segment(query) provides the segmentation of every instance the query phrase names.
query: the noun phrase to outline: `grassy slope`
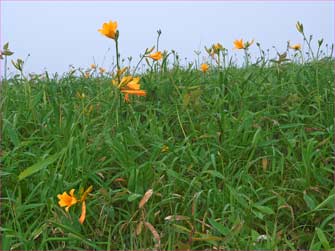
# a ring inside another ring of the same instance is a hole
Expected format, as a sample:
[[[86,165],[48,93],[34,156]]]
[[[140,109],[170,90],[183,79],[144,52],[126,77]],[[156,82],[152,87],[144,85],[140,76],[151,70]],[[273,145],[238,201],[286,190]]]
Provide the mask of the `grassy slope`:
[[[211,72],[204,78],[198,71],[177,69],[163,74],[147,74],[142,77],[142,87],[148,91],[147,98],[133,98],[131,105],[119,101],[119,96],[112,87],[109,80],[64,77],[57,82],[52,80],[31,84],[27,82],[12,86],[3,86],[3,113],[1,230],[3,249],[13,248],[20,249],[128,249],[153,248],[158,243],[149,229],[144,227],[137,237],[134,233],[139,221],[149,222],[158,232],[162,249],[186,249],[202,249],[215,247],[226,249],[324,249],[333,247],[333,217],[334,202],[333,179],[333,84],[334,62],[325,60],[307,65],[286,64],[278,74],[276,68],[249,67],[245,69],[231,68],[223,73],[223,84],[219,83],[217,72]],[[87,218],[83,225],[79,225],[80,206],[71,207],[69,216],[58,205],[57,194],[93,184],[94,190],[87,200]],[[40,170],[20,181],[17,177],[24,169],[42,160]],[[138,210],[138,203],[145,192],[151,188],[155,191],[143,210]],[[180,215],[189,217],[174,221],[163,220],[170,215]],[[76,95],[77,91],[85,93],[86,98],[80,100]],[[255,241],[260,235],[267,235],[267,240]],[[94,106],[93,113],[86,113],[90,105]],[[169,146],[169,151],[161,152],[163,145]],[[115,180],[122,177],[126,182]],[[51,163],[43,163],[44,158]]]

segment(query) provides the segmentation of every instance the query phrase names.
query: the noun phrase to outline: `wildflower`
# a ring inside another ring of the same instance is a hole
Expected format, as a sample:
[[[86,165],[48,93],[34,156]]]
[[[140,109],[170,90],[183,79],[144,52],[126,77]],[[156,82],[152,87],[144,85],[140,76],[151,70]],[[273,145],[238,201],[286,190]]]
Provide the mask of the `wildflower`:
[[[85,107],[83,112],[87,115],[88,115],[93,111],[94,107],[95,106],[91,105],[87,108],[86,109]]]
[[[82,212],[80,217],[79,220],[79,221],[82,225],[85,220],[86,216],[86,198],[91,191],[93,190],[93,186],[89,186],[91,187],[87,187],[89,188],[83,193],[81,197],[80,202],[82,202]]]
[[[224,49],[222,45],[223,44],[217,43],[215,44],[213,44],[212,47],[212,54],[216,53],[216,54],[220,52],[220,51]]]
[[[112,84],[115,86],[119,88],[126,85],[127,84],[131,81],[132,81],[133,77],[131,76],[124,76],[121,80],[119,84],[116,80],[112,80]]]
[[[104,23],[101,30],[100,28],[98,31],[103,35],[109,38],[114,39],[116,38],[117,30],[117,22],[110,21],[109,23]]]
[[[85,222],[86,214],[86,203],[84,200],[82,203],[82,211],[81,215],[79,219],[80,224],[83,224],[84,220]]]
[[[85,220],[86,216],[86,198],[88,194],[92,191],[93,187],[94,186],[90,186],[87,190],[86,188],[79,201],[74,195],[75,188],[70,190],[70,195],[69,195],[65,192],[62,194],[58,194],[57,196],[59,200],[59,202],[58,202],[61,207],[65,207],[66,212],[68,212],[69,208],[74,205],[78,203],[82,203],[82,210],[81,215],[79,219],[79,221],[82,225]]]
[[[126,95],[125,96],[124,98],[126,102],[129,102],[129,95],[144,96],[146,96],[146,91],[140,89],[140,83],[139,85],[140,79],[140,77],[135,77],[128,75],[130,76],[124,76],[118,84],[117,80],[112,80],[112,84],[118,88],[120,88],[121,92]]]
[[[90,76],[90,72],[86,71],[88,72],[85,72],[85,76],[84,74],[85,78],[89,78]]]
[[[201,70],[204,74],[205,73],[208,71],[209,67],[209,65],[205,63],[203,64],[201,64]]]
[[[139,90],[140,88],[140,83],[139,85],[140,79],[140,77],[136,77],[132,79],[127,85],[128,88],[134,90]]]
[[[289,46],[290,48],[295,50],[296,51],[301,50],[301,44],[295,44],[291,46]]]
[[[140,77],[136,77],[134,78],[133,78],[126,84],[124,88],[121,88],[121,92],[126,95],[125,96],[124,98],[126,102],[129,102],[129,95],[144,96],[146,96],[146,91],[140,89],[140,83],[139,85],[140,79]]]
[[[84,93],[77,92],[76,95],[79,99],[84,99],[86,97]]]
[[[65,192],[62,194],[58,194],[57,196],[59,200],[58,204],[62,207],[66,207],[65,209],[68,213],[69,208],[77,203],[78,201],[74,195],[74,193],[75,189],[71,189],[68,195],[67,192]]]
[[[122,89],[121,92],[126,95],[125,96],[124,98],[126,102],[129,102],[129,95],[144,96],[146,96],[146,91],[144,90],[136,90]]]
[[[91,69],[95,70],[96,69],[96,65],[94,64],[92,64],[90,65]]]
[[[236,40],[234,41],[234,45],[235,49],[246,49],[252,45],[254,41],[254,39],[248,42],[244,43],[243,40],[244,39],[239,39],[241,40]]]
[[[167,145],[163,145],[161,149],[161,151],[162,153],[167,152],[169,151],[169,147]]]
[[[148,55],[148,57],[149,57],[156,61],[162,59],[162,53],[159,51]]]
[[[101,75],[102,74],[107,70],[105,68],[99,67],[99,71]]]

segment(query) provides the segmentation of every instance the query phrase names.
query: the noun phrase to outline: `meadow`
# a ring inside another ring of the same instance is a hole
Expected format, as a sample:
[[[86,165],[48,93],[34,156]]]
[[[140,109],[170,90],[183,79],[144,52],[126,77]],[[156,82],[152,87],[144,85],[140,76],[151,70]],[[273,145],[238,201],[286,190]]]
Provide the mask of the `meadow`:
[[[287,45],[287,51],[278,54],[277,58],[267,59],[258,43],[235,40],[234,45],[237,52],[246,54],[243,66],[237,66],[221,44],[214,44],[203,51],[208,54],[206,62],[195,61],[183,67],[176,52],[158,52],[160,31],[155,48],[146,49],[141,60],[147,64],[145,71],[141,72],[122,66],[123,61],[118,58],[114,69],[110,72],[93,64],[84,71],[75,69],[61,76],[26,76],[22,70],[24,62],[12,61],[19,73],[1,82],[1,234],[2,250],[95,250],[138,249],[171,250],[205,249],[334,250],[334,61],[333,56],[320,53],[323,41],[318,41],[319,49],[314,54],[310,45],[313,41],[305,36],[302,24],[297,23],[297,31],[302,33],[306,51],[299,45]],[[118,33],[116,23],[108,23],[99,31],[117,45]],[[261,55],[253,61],[248,53],[249,46],[259,46]],[[13,56],[6,54],[7,47],[2,50],[5,57]]]

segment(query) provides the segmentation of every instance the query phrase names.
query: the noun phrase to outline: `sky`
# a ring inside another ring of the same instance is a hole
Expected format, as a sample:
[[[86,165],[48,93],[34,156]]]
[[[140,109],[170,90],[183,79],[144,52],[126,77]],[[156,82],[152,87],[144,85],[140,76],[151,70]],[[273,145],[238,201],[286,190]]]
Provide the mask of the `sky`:
[[[233,50],[233,40],[241,38],[248,40],[254,39],[261,44],[263,49],[269,49],[275,54],[274,45],[279,51],[285,49],[288,39],[293,43],[303,43],[302,36],[296,30],[295,25],[297,21],[303,22],[305,33],[313,35],[313,43],[317,44],[317,39],[324,38],[324,43],[334,44],[334,1],[328,1],[189,1],[59,1],[19,1],[1,0],[1,49],[5,42],[9,42],[11,50],[15,52],[11,59],[27,59],[25,66],[25,72],[31,72],[40,73],[44,71],[63,73],[69,69],[69,64],[78,67],[88,67],[92,63],[110,69],[115,53],[114,41],[103,36],[97,31],[104,23],[110,20],[117,21],[120,33],[119,44],[121,56],[125,58],[132,56],[135,64],[146,48],[156,44],[157,30],[161,28],[160,49],[173,50],[179,52],[182,62],[195,60],[196,56],[194,51],[199,49],[202,53],[200,57],[207,55],[203,47],[219,42],[227,49],[239,56],[242,52]],[[251,49],[251,53],[256,56],[257,48],[254,44]],[[12,66],[9,71],[14,71]],[[1,71],[3,73],[3,61]]]

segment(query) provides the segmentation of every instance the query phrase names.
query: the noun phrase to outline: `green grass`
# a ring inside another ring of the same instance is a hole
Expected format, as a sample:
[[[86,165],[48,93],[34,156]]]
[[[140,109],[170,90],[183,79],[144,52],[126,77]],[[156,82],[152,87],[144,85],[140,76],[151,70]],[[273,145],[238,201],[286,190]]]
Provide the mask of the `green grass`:
[[[276,67],[250,66],[246,68],[229,67],[220,74],[213,69],[204,76],[198,70],[177,68],[163,72],[142,74],[141,87],[148,92],[147,97],[133,97],[130,104],[125,104],[107,77],[87,79],[69,76],[58,79],[19,81],[11,85],[5,82],[2,86],[1,217],[2,249],[53,249],[188,249],[315,249],[334,249],[334,198],[333,179],[334,99],[333,95],[334,61],[325,59],[302,65],[293,63],[282,65],[279,72]],[[93,190],[87,199],[87,218],[83,225],[79,225],[80,205],[71,207],[68,214],[58,204],[57,195],[74,188],[77,192],[93,184]],[[154,193],[142,210],[137,207],[145,192],[152,188]],[[86,98],[78,99],[76,92],[85,93]],[[139,222],[149,222],[140,230]],[[87,112],[91,104],[94,108],[91,114]],[[173,219],[166,220],[166,216],[177,216]],[[168,151],[162,152],[163,146],[168,146]],[[122,177],[126,182],[116,180]]]

